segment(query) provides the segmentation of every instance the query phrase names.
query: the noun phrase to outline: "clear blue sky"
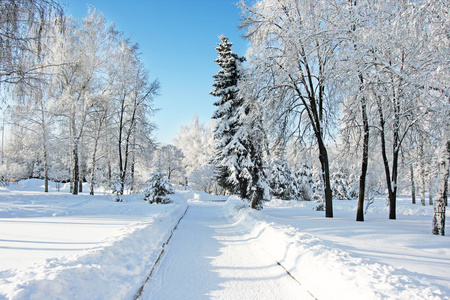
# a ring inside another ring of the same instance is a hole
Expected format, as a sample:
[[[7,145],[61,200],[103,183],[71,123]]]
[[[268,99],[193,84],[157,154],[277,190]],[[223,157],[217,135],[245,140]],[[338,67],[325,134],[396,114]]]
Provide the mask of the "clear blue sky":
[[[161,84],[160,96],[155,99],[155,107],[160,109],[154,118],[155,122],[159,129],[155,134],[158,142],[171,143],[180,126],[188,124],[192,118],[193,114],[197,114],[202,122],[206,122],[210,119],[215,108],[213,104],[215,98],[209,95],[213,82],[212,76],[220,69],[213,61],[217,56],[215,49],[216,43],[220,42],[218,35],[224,34],[234,43],[233,50],[240,55],[245,55],[248,42],[241,37],[244,33],[238,30],[240,15],[240,9],[234,4],[239,0],[80,0],[63,0],[67,13],[79,19],[87,15],[87,4],[92,5],[103,13],[107,20],[116,24],[116,28],[131,37],[132,41],[139,43],[143,60],[149,70],[152,79],[158,78]]]

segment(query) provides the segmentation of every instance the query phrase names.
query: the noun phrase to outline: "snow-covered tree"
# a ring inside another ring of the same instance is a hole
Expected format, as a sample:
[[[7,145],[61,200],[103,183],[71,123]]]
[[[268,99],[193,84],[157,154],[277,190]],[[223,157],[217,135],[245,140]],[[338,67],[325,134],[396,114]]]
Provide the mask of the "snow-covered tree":
[[[231,50],[232,44],[226,36],[220,36],[221,43],[215,48],[218,53],[218,57],[215,61],[220,68],[219,72],[213,76],[214,80],[214,89],[209,93],[219,98],[214,104],[217,108],[213,115],[213,119],[217,119],[217,124],[213,134],[216,141],[214,163],[218,169],[219,174],[218,181],[221,186],[230,193],[237,193],[243,198],[247,198],[247,181],[244,177],[240,176],[240,168],[237,164],[240,155],[239,142],[236,138],[238,129],[242,127],[243,120],[239,119],[239,114],[238,110],[242,107],[244,101],[238,93],[238,81],[241,75],[243,58],[239,56]]]
[[[299,190],[299,200],[308,201],[314,200],[313,199],[313,197],[315,193],[316,188],[316,184],[313,175],[311,167],[308,164],[304,163],[301,168],[296,171],[296,176],[298,180]]]
[[[110,188],[115,202],[123,202],[123,200],[122,195],[123,197],[122,185],[121,174],[118,172],[114,172],[112,175]]]
[[[448,105],[447,107],[448,110],[443,113],[447,116],[447,120],[445,126],[445,139],[443,144],[441,147],[441,152],[439,164],[439,174],[437,196],[435,201],[433,219],[432,233],[436,235],[445,235],[446,206],[448,205],[448,182],[450,174],[449,167],[450,169],[450,110]]]
[[[295,173],[291,169],[285,159],[280,158],[271,163],[270,180],[270,186],[272,195],[277,198],[284,200],[301,200],[301,188],[300,183]]]
[[[357,193],[354,189],[354,183],[351,178],[350,174],[346,173],[341,170],[339,170],[331,174],[331,184],[333,192],[335,199],[342,200],[349,200],[354,199]]]
[[[219,72],[213,76],[214,80],[212,95],[221,98],[213,104],[218,107],[212,117],[218,121],[215,131],[216,147],[217,152],[214,158],[214,162],[219,171],[219,184],[225,189],[232,193],[237,193],[241,198],[251,200],[251,208],[262,209],[262,203],[268,196],[268,186],[264,169],[263,151],[266,138],[262,124],[262,116],[257,98],[254,94],[253,80],[241,80],[243,76],[243,68],[241,64],[244,60],[231,50],[232,43],[225,36],[220,36],[222,43],[217,45],[218,57],[215,61],[220,68]]]
[[[154,126],[149,119],[153,110],[152,105],[154,96],[158,94],[159,86],[159,81],[149,81],[149,74],[140,60],[140,56],[137,50],[137,45],[130,45],[126,40],[122,40],[118,48],[114,53],[115,62],[114,67],[110,69],[111,75],[115,80],[112,88],[114,91],[112,95],[114,103],[113,119],[114,127],[113,133],[116,143],[117,159],[119,171],[122,179],[122,193],[123,191],[125,179],[128,174],[133,178],[133,171],[134,167],[133,162],[138,148],[145,149],[152,146],[151,131]]]
[[[207,164],[202,167],[193,170],[189,178],[189,185],[192,189],[202,191],[209,194],[219,195],[224,193],[223,189],[219,186],[215,176],[217,176],[216,172],[216,168],[211,164]]]
[[[201,168],[209,163],[214,154],[214,144],[213,133],[210,129],[210,126],[202,124],[197,116],[194,115],[191,123],[185,126],[180,126],[179,131],[174,139],[174,145],[182,151],[184,156],[183,163],[186,169],[186,173],[187,177],[190,177],[192,172],[197,169]]]
[[[144,192],[144,200],[150,204],[155,203],[160,203],[165,204],[170,202],[168,195],[174,194],[174,190],[169,180],[165,174],[160,172],[156,172],[151,175],[150,179],[146,182],[147,186]]]
[[[264,101],[274,124],[283,124],[280,129],[286,131],[285,136],[291,136],[295,131],[300,137],[310,130],[312,139],[316,142],[325,185],[324,196],[326,207],[326,217],[333,217],[332,198],[328,152],[325,138],[327,127],[335,110],[332,86],[329,81],[335,58],[336,42],[329,35],[323,24],[328,19],[327,6],[328,1],[317,1],[261,0],[250,6],[241,0],[240,4],[244,15],[241,26],[247,30],[247,36],[250,42],[249,59],[252,74],[259,84],[259,98]]]
[[[154,168],[157,172],[164,173],[168,177],[169,181],[174,182],[181,184],[185,183],[185,169],[183,165],[183,152],[178,148],[172,145],[168,144],[169,145],[162,145],[156,149],[153,159],[153,164]]]
[[[55,16],[60,20],[63,15],[63,10],[61,5],[56,0],[23,0],[5,1],[1,0],[0,5],[1,16],[0,21],[0,83],[10,83],[14,84],[26,82],[28,84],[32,83],[41,76],[45,69],[49,64],[36,63],[36,60],[27,60],[28,55],[34,56],[44,48],[43,43],[47,32],[47,28],[52,26]]]

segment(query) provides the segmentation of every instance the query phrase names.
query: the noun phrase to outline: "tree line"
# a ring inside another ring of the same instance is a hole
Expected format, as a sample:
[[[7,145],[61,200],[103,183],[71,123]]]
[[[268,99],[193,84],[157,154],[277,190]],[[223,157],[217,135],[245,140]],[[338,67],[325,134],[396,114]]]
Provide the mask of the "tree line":
[[[138,46],[107,23],[102,14],[93,8],[81,22],[65,15],[58,2],[50,0],[0,0],[2,14],[0,18],[0,84],[2,97],[11,97],[8,107],[5,102],[1,111],[9,129],[8,144],[2,139],[2,176],[7,178],[28,177],[44,177],[48,191],[48,179],[70,182],[72,193],[77,195],[84,181],[90,181],[92,194],[94,184],[115,185],[122,194],[127,186],[132,191],[137,184],[137,173],[153,168],[165,173],[173,181],[194,186],[213,193],[234,193],[250,201],[253,208],[262,209],[262,203],[271,197],[321,200],[326,217],[333,217],[333,198],[358,197],[356,221],[364,221],[364,203],[375,189],[384,191],[388,198],[390,219],[395,219],[397,195],[408,179],[414,202],[417,187],[423,205],[426,192],[435,206],[433,233],[444,235],[449,171],[450,125],[449,59],[450,55],[448,0],[399,1],[261,0],[252,3],[242,0],[238,3],[242,11],[241,26],[249,43],[245,59],[231,50],[232,44],[224,35],[216,48],[219,72],[215,74],[212,95],[216,97],[213,121],[205,127],[195,119],[190,125],[181,127],[174,144],[157,147],[151,137],[154,124],[150,121],[154,109],[151,101],[158,94],[159,84],[149,76],[141,61]],[[381,185],[379,173],[385,178]]]
[[[9,97],[8,102],[3,104],[3,118],[8,120],[8,144],[2,139],[2,176],[6,178],[39,177],[45,179],[45,191],[48,192],[48,180],[70,182],[72,195],[82,190],[82,182],[90,181],[90,193],[94,194],[94,184],[101,183],[108,187],[116,176],[120,183],[119,193],[123,194],[125,186],[134,187],[138,163],[147,161],[155,147],[151,132],[155,127],[151,120],[154,111],[153,100],[159,89],[159,81],[150,79],[149,73],[142,63],[138,44],[134,44],[123,34],[107,23],[102,13],[93,8],[89,9],[87,17],[79,21],[65,15],[59,3],[53,1],[35,0],[5,1],[1,0],[1,41],[0,82],[3,95]]]
[[[216,146],[215,163],[220,169],[221,185],[226,189],[240,194],[242,198],[264,200],[264,193],[257,191],[268,185],[261,184],[261,161],[264,150],[266,158],[274,155],[276,149],[282,158],[289,142],[312,145],[319,159],[323,183],[323,194],[326,217],[333,217],[332,192],[329,147],[337,139],[344,152],[356,154],[360,161],[357,220],[364,221],[363,204],[366,197],[367,175],[370,170],[371,155],[382,165],[390,210],[389,219],[396,219],[396,203],[399,186],[399,176],[407,165],[412,181],[416,180],[414,170],[419,170],[421,194],[425,193],[427,173],[439,168],[436,192],[433,234],[444,234],[449,170],[449,135],[450,114],[449,69],[450,45],[448,1],[397,1],[261,0],[251,4],[242,0],[238,3],[242,10],[241,28],[245,30],[249,45],[246,66],[242,67],[243,59],[230,52],[229,41],[221,36],[222,43],[216,48],[220,56],[216,62],[222,69],[215,76],[213,95],[221,98],[214,104],[218,107],[213,118],[219,119],[215,130]],[[436,147],[440,148],[439,158],[432,158]]]

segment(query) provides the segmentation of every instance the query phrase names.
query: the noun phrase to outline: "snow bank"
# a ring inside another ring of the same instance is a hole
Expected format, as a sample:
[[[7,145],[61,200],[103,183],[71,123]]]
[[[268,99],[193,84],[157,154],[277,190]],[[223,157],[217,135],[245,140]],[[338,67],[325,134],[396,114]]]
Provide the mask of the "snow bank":
[[[327,299],[447,299],[438,288],[434,287],[424,278],[418,278],[404,269],[398,269],[391,266],[372,262],[369,260],[352,257],[349,253],[342,250],[330,247],[313,235],[302,232],[291,226],[277,224],[273,222],[262,212],[249,209],[247,203],[230,197],[225,206],[225,212],[228,217],[248,228],[255,238],[270,256],[281,264],[315,297],[322,300]]]
[[[154,214],[148,214],[145,218],[122,227],[119,233],[78,255],[69,257],[53,258],[48,259],[46,264],[36,266],[21,270],[5,270],[0,273],[0,299],[132,299],[146,278],[161,249],[162,243],[166,241],[172,229],[186,210],[186,199],[178,193],[171,197],[174,202],[166,205],[159,205]],[[132,203],[120,203],[123,213],[128,214],[130,209],[136,209],[137,206]],[[84,206],[85,213],[89,212],[89,206]],[[112,207],[117,205],[112,202],[108,202]]]

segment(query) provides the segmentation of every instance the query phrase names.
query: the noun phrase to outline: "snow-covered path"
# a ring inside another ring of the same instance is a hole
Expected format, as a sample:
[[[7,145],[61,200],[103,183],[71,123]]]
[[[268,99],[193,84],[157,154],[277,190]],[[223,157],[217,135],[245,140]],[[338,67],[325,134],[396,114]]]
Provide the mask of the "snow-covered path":
[[[258,244],[256,237],[250,235],[243,226],[236,223],[232,224],[224,215],[222,208],[223,204],[211,202],[191,202],[190,207],[186,215],[179,225],[168,245],[160,263],[145,287],[141,299],[286,299],[312,299],[309,293],[305,290],[284,271]]]

